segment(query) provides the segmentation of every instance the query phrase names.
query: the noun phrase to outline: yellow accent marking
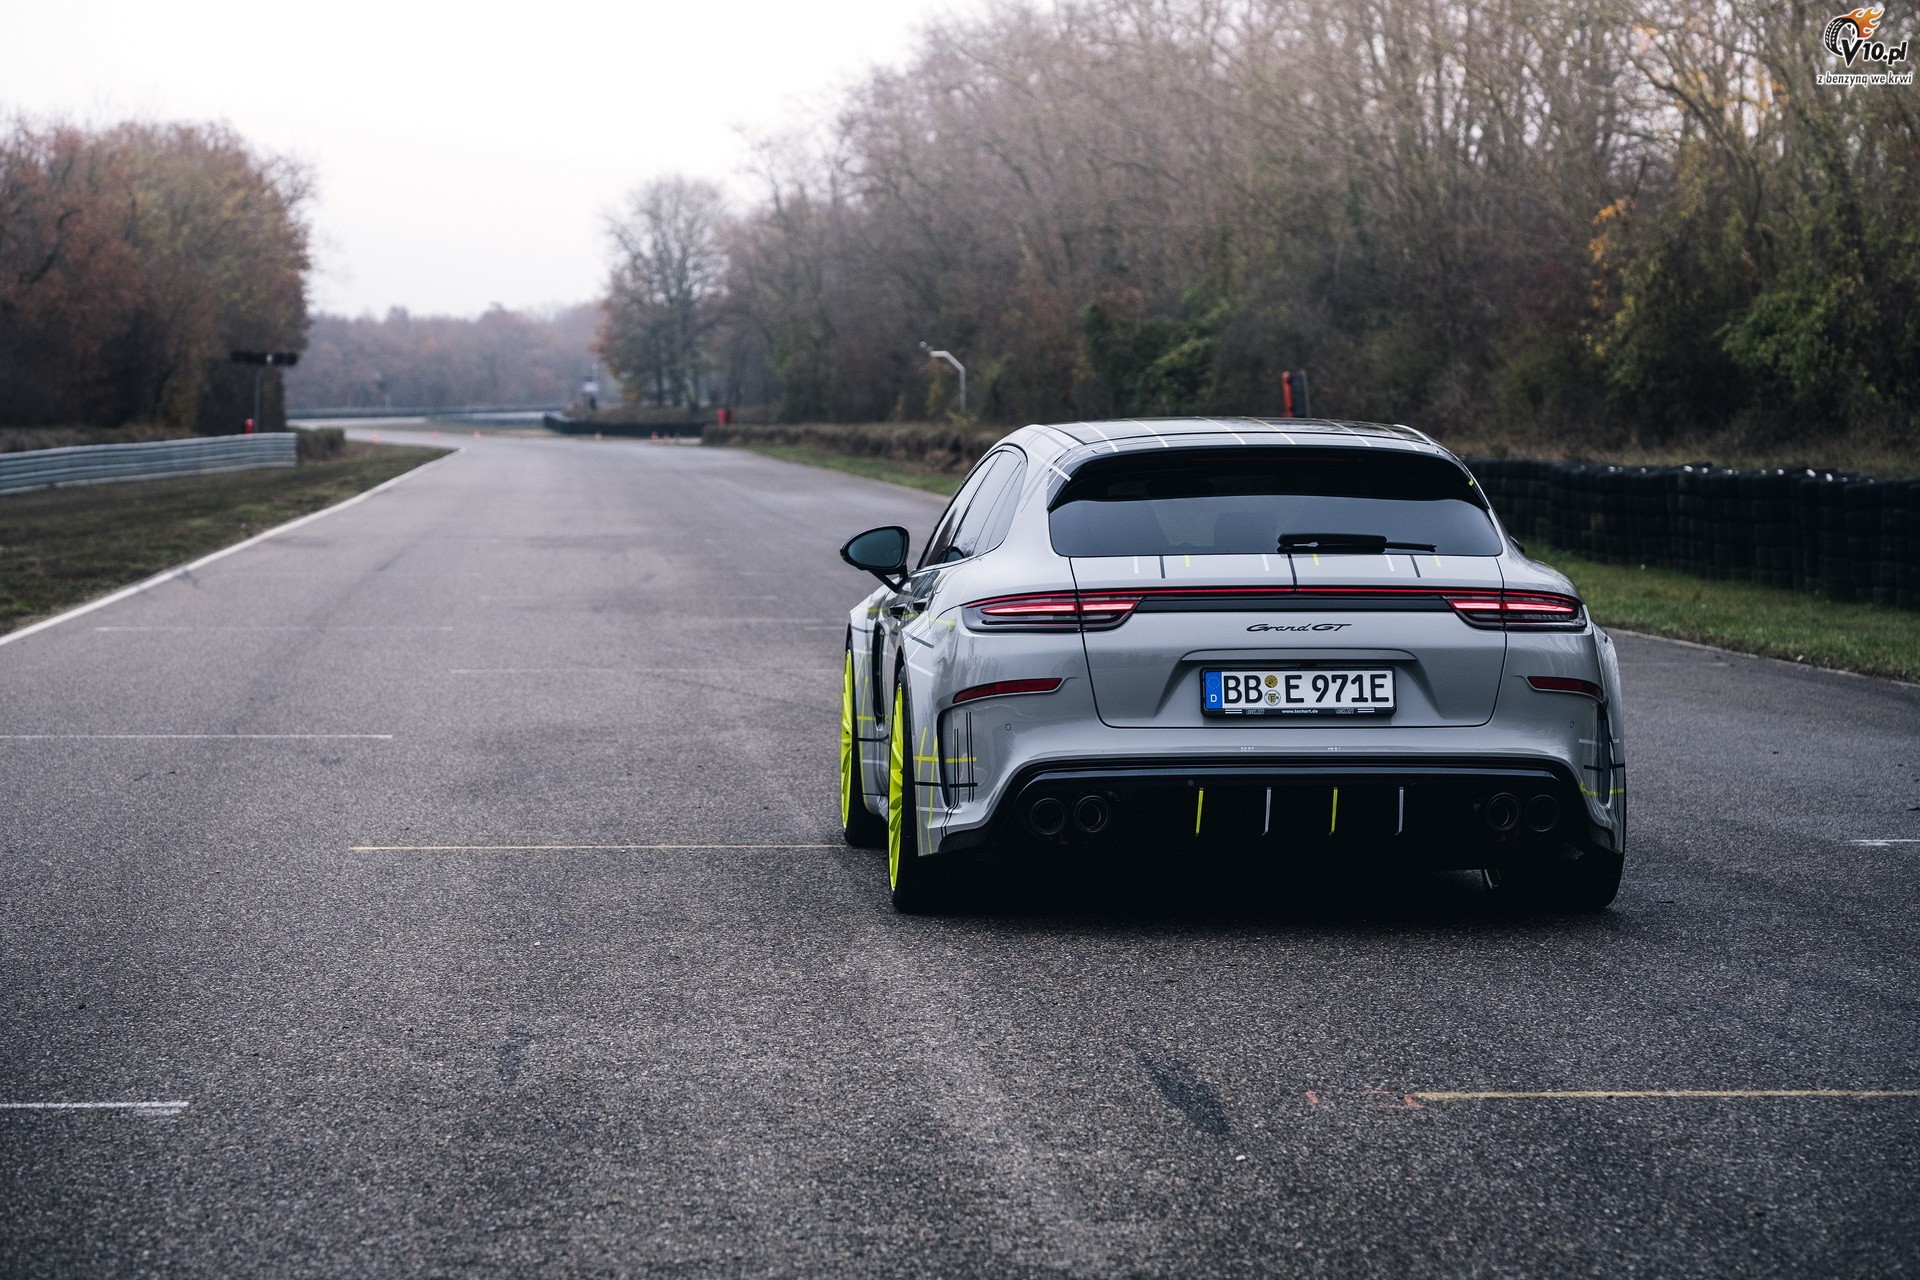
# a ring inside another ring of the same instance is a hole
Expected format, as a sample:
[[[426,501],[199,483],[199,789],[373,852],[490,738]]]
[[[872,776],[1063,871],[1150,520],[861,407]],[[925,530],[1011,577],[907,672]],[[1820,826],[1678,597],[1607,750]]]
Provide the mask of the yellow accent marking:
[[[1312,552],[1313,562],[1316,566],[1320,564],[1320,558],[1317,551]]]
[[[1920,1090],[1779,1089],[1775,1090],[1577,1090],[1555,1091],[1415,1091],[1406,1096],[1425,1102],[1496,1100],[1702,1099],[1711,1100],[1816,1098],[1827,1099],[1920,1098]]]
[[[1329,835],[1334,834],[1337,829],[1337,822],[1339,790],[1336,786],[1332,792],[1332,802],[1330,820]]]
[[[1202,787],[1197,794],[1194,834],[1197,836],[1201,833],[1205,790]]]

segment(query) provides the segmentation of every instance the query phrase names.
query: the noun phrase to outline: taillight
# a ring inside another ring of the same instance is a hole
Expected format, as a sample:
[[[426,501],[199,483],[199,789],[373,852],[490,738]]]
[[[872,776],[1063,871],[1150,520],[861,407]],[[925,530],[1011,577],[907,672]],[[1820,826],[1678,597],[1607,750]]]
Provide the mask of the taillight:
[[[958,704],[983,698],[1014,694],[1051,693],[1063,683],[1062,678],[1050,678],[1034,678],[1000,681],[964,689],[953,696],[953,704]]]
[[[1463,620],[1474,626],[1491,629],[1576,630],[1585,625],[1584,609],[1579,599],[1554,594],[1496,591],[1492,592],[1442,592],[1445,598]]]
[[[1123,623],[1141,600],[1138,594],[1092,593],[1067,592],[1000,597],[973,602],[963,606],[963,617],[969,629],[980,631],[1062,632],[1111,629]]]
[[[1601,686],[1593,682],[1577,678],[1545,676],[1529,676],[1528,683],[1536,690],[1577,694],[1597,700],[1604,700],[1604,693]]]
[[[1139,595],[1104,593],[1080,593],[1081,622],[1086,630],[1104,630],[1116,627],[1127,620],[1143,598]]]

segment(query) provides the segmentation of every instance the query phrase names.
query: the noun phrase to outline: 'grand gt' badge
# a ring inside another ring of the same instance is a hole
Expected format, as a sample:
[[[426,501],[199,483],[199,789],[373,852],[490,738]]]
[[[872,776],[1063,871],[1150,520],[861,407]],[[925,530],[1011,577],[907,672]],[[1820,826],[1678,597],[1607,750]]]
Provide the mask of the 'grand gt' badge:
[[[1294,625],[1259,623],[1250,625],[1245,629],[1250,632],[1320,632],[1335,631],[1349,627],[1349,623],[1324,623]]]

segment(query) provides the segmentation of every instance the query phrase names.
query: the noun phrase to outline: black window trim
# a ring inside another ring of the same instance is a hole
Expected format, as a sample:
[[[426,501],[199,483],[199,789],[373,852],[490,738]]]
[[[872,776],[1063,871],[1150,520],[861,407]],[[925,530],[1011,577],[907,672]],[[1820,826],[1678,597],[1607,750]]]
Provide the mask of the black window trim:
[[[1023,487],[1030,461],[1023,449],[1014,444],[1000,444],[983,455],[969,472],[955,496],[955,503],[977,475],[983,477],[988,464],[1002,454],[1015,457],[1020,468],[1019,485]],[[925,572],[967,562],[992,551],[998,544],[960,559],[942,561],[937,565],[928,563],[926,558],[933,548],[934,540],[930,537],[922,552],[922,556],[914,571],[916,577]],[[955,536],[981,494],[977,491],[968,496],[967,509],[959,513],[955,521]],[[943,512],[941,522],[945,521],[948,512]],[[954,509],[951,503],[947,511]]]

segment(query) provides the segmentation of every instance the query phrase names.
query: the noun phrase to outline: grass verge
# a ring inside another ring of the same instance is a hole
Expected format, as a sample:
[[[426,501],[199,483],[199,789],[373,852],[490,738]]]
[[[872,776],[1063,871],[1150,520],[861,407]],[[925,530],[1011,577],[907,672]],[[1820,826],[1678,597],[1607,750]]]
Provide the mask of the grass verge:
[[[1743,583],[1707,580],[1668,570],[1607,565],[1549,549],[1535,554],[1574,580],[1596,619],[1605,625],[1857,673],[1920,682],[1920,613],[1877,606],[1832,602],[1819,597]],[[748,446],[755,452],[793,462],[822,467],[944,494],[954,493],[963,477],[916,467],[913,463],[881,458],[854,457],[806,446]]]
[[[340,458],[293,467],[109,483],[0,497],[0,634],[229,545],[291,519],[334,504],[444,454],[447,450],[350,443]]]
[[[1821,597],[1745,583],[1707,580],[1665,569],[1604,564],[1551,550],[1532,553],[1573,579],[1595,618],[1605,625],[1863,674],[1920,682],[1920,613],[1873,605],[1831,602]]]
[[[848,455],[817,447],[792,445],[750,445],[742,446],[751,452],[786,461],[834,470],[951,496],[966,476],[938,471],[909,462],[891,459]]]

